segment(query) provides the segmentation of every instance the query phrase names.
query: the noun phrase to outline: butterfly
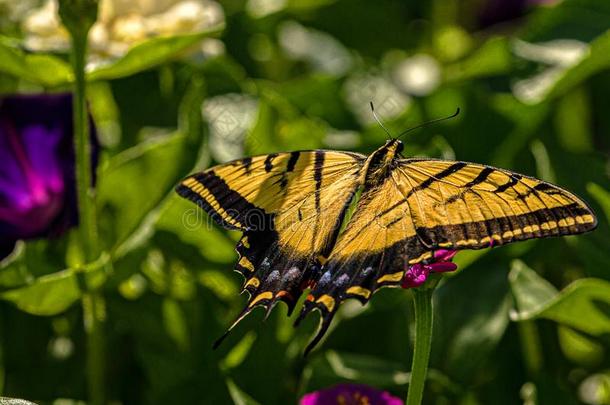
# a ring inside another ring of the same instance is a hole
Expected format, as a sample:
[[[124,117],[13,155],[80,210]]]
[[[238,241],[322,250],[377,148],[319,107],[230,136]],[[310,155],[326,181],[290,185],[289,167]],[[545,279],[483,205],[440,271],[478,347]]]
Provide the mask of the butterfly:
[[[534,178],[482,164],[417,157],[402,158],[403,142],[393,137],[368,156],[357,153],[329,150],[312,150],[270,154],[240,159],[213,167],[185,178],[176,188],[177,194],[201,206],[218,224],[244,233],[236,247],[239,257],[236,268],[245,278],[244,288],[249,294],[248,304],[223,337],[257,306],[265,307],[269,313],[278,301],[286,302],[290,315],[303,291],[310,289],[298,320],[317,308],[322,314],[318,332],[307,348],[306,353],[322,338],[342,301],[352,297],[365,304],[381,286],[399,286],[409,266],[430,261],[438,249],[479,249],[527,239],[576,234],[592,230],[598,225],[595,214],[583,200],[562,188]]]

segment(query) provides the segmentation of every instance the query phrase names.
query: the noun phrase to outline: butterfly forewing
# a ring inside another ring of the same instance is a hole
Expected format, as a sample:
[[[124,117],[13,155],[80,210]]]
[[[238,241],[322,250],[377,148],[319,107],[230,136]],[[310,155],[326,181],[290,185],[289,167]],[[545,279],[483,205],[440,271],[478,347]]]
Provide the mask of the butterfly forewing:
[[[596,225],[596,218],[586,203],[571,193],[549,183],[508,171],[471,163],[419,159],[401,161],[394,173],[393,178],[412,214],[412,219],[418,235],[426,245],[453,249],[468,248],[481,248],[530,238],[576,234],[592,230]]]
[[[292,307],[311,278],[316,276],[312,272],[320,257],[328,254],[332,248],[340,226],[342,217],[358,186],[359,176],[365,157],[358,154],[318,150],[273,154],[243,159],[220,165],[188,177],[182,181],[177,190],[180,195],[193,201],[204,209],[219,223],[230,228],[242,230],[244,234],[236,248],[240,256],[236,269],[246,276],[245,288],[252,294],[244,314],[257,305],[268,306],[280,298]]]

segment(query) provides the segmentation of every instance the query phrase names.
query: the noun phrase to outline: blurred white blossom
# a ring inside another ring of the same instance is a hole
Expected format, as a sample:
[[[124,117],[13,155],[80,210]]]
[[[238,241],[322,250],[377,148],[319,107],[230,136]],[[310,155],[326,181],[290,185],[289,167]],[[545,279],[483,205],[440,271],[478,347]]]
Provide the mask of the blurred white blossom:
[[[131,47],[151,37],[195,33],[224,25],[224,13],[222,8],[217,2],[210,0],[100,0],[98,19],[92,28],[89,37],[91,60],[94,63],[123,56]],[[59,18],[57,0],[46,0],[43,6],[30,12],[23,20],[22,26],[25,36],[25,46],[34,51],[66,51],[69,47],[69,37]]]
[[[358,132],[349,130],[345,130],[329,129],[325,136],[324,140],[324,144],[328,146],[335,149],[352,149],[360,145],[360,138]]]
[[[409,94],[417,96],[424,96],[430,94],[440,85],[441,79],[441,69],[437,61],[431,56],[424,54],[418,54],[405,59],[397,65],[394,71],[394,78],[398,86],[404,91]]]
[[[284,9],[287,3],[287,0],[249,0],[246,4],[246,10],[249,15],[254,18],[262,18],[280,11]]]
[[[210,149],[216,160],[222,162],[235,159],[243,155],[244,151],[243,146],[246,133],[252,126],[255,120],[258,109],[258,103],[254,98],[240,94],[227,94],[207,99],[202,108],[202,112],[205,119],[209,124],[210,128]]]
[[[602,405],[610,403],[610,376],[607,374],[595,374],[586,378],[580,385],[578,390],[580,399],[583,403],[594,405]]]
[[[362,125],[367,125],[375,121],[371,111],[369,102],[373,102],[379,115],[385,118],[390,119],[398,116],[408,108],[412,101],[410,96],[401,92],[399,88],[390,80],[381,74],[369,73],[358,73],[349,77],[346,81],[343,89],[346,100],[352,111]]]
[[[554,85],[564,74],[569,68],[579,63],[582,59],[586,57],[589,51],[589,47],[586,43],[576,40],[562,39],[536,44],[527,42],[520,40],[516,40],[513,46],[514,53],[521,58],[546,65],[544,70],[528,78],[517,81],[512,87],[513,93],[517,99],[525,103],[534,104],[542,101]]]
[[[52,357],[58,360],[64,360],[68,358],[73,354],[74,350],[74,345],[73,341],[69,338],[64,336],[59,336],[52,339],[49,343],[49,351]]]
[[[280,25],[278,32],[279,44],[284,52],[294,59],[307,61],[315,70],[332,75],[340,76],[349,71],[352,65],[352,58],[348,50],[337,40],[329,34],[316,30],[308,28],[294,21],[289,21]]]
[[[0,19],[7,20],[11,22],[18,22],[22,20],[26,14],[27,14],[34,8],[39,6],[42,0],[0,0]],[[7,22],[5,21],[1,21],[0,26]]]

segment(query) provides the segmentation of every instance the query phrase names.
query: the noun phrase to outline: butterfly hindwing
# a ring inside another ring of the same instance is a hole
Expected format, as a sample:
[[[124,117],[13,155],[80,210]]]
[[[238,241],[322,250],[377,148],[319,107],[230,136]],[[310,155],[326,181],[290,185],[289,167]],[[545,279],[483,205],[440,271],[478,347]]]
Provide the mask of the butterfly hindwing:
[[[353,216],[336,243],[332,253],[322,269],[322,276],[306,302],[301,317],[316,307],[322,312],[322,328],[312,343],[316,343],[329,324],[341,301],[347,298],[356,298],[364,304],[379,287],[400,285],[405,271],[410,265],[430,259],[435,249],[476,249],[532,238],[582,233],[594,229],[597,221],[591,210],[582,200],[565,190],[545,182],[505,170],[470,163],[423,159],[400,160],[383,182],[364,191]]]
[[[317,278],[316,267],[319,257],[327,255],[332,248],[342,221],[342,217],[358,186],[359,176],[365,157],[358,154],[318,150],[274,154],[242,159],[217,166],[188,177],[182,181],[177,190],[180,195],[195,202],[210,214],[217,222],[226,227],[243,231],[243,235],[237,246],[239,257],[236,269],[246,277],[244,287],[250,294],[250,299],[243,315],[258,305],[270,308],[276,300],[284,300],[291,309],[310,280]]]

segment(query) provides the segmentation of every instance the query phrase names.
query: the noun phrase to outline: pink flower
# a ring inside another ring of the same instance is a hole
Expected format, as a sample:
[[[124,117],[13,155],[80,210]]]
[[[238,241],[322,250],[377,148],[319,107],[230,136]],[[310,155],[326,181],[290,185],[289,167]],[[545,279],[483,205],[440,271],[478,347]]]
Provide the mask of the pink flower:
[[[329,388],[317,391],[304,395],[300,401],[300,405],[403,405],[403,401],[385,391],[381,391],[369,386],[360,384],[340,384]]]
[[[418,287],[424,284],[431,272],[441,273],[453,271],[457,269],[457,265],[451,262],[452,258],[456,255],[457,251],[453,250],[439,249],[434,252],[432,263],[417,263],[410,266],[405,273],[402,283],[402,288],[411,288]]]

